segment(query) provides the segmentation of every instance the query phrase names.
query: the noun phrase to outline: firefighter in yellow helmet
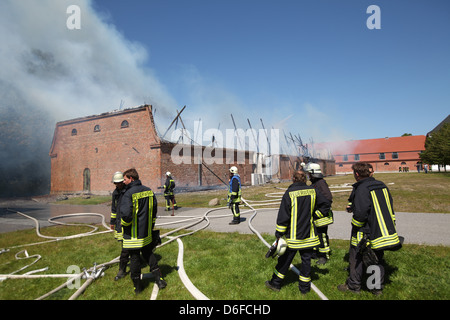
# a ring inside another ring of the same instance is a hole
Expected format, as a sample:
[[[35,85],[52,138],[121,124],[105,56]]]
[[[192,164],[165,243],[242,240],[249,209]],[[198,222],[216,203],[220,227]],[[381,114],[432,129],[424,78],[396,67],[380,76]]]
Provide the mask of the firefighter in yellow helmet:
[[[237,167],[233,166],[229,169],[230,173],[229,190],[227,199],[229,208],[230,207],[233,214],[233,219],[230,223],[230,225],[239,224],[240,222],[240,214],[239,205],[241,201],[241,182]]]

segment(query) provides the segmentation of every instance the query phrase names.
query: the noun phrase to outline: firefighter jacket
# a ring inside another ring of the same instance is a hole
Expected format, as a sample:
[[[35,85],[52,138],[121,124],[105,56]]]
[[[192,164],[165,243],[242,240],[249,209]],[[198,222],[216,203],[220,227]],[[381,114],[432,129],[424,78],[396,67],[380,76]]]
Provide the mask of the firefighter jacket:
[[[119,241],[123,240],[123,235],[121,222],[120,205],[121,200],[123,195],[125,191],[125,188],[120,189],[120,190],[116,188],[113,192],[112,196],[111,213],[111,217],[110,224],[115,226],[114,227],[114,238]]]
[[[150,188],[143,186],[140,180],[135,180],[128,184],[120,204],[121,220],[123,232],[123,248],[130,249],[139,249],[152,243],[152,233],[156,219],[157,209],[157,205],[156,196]]]
[[[312,178],[311,180],[312,184],[311,186],[313,187],[325,197],[330,203],[330,211],[324,215],[320,216],[319,218],[314,220],[314,225],[315,223],[316,227],[321,227],[329,225],[333,223],[334,222],[332,208],[331,210],[332,199],[332,195],[329,188],[327,183],[326,182],[323,178]],[[320,212],[318,212],[318,215],[320,215]]]
[[[170,196],[174,195],[174,191],[173,193],[175,187],[175,183],[172,177],[167,176],[164,186],[164,196]]]
[[[234,174],[229,183],[228,202],[235,203],[240,203],[241,201],[241,193],[242,195],[241,187],[241,183],[240,176],[236,174]]]
[[[393,201],[390,192],[384,183],[376,180],[372,177],[368,177],[359,181],[353,185],[353,191],[350,199],[353,209],[351,246],[357,246],[364,234],[367,234],[372,250],[382,250],[398,248],[401,245],[397,233],[395,223],[395,215],[393,207]]]
[[[331,204],[321,193],[316,191],[313,187],[309,187],[304,183],[296,182],[289,187],[283,196],[277,218],[276,235],[277,238],[285,235],[288,247],[295,250],[319,247],[320,243],[314,223],[314,220],[326,215],[330,210]]]

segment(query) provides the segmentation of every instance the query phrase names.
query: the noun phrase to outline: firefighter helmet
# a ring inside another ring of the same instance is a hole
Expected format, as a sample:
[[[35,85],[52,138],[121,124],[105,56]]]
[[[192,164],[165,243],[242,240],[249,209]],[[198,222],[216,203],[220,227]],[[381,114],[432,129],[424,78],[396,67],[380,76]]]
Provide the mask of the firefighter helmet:
[[[283,238],[279,238],[278,241],[277,247],[275,253],[275,255],[279,257],[283,255],[285,252],[287,247],[287,243]]]
[[[124,181],[123,173],[118,171],[119,172],[114,173],[112,180],[112,183],[119,183]]]
[[[237,174],[238,172],[238,168],[235,166],[233,166],[229,169],[230,173]]]
[[[171,172],[166,172],[166,176],[171,176]]]
[[[312,174],[312,176],[317,178],[321,178],[323,177],[320,165],[316,163],[308,163],[305,168],[305,171]]]

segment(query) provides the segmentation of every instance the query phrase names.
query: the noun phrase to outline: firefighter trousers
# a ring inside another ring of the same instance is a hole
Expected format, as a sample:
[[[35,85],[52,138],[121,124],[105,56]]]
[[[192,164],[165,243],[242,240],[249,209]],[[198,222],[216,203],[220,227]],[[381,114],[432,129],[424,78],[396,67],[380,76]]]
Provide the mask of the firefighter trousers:
[[[347,280],[347,284],[348,288],[358,291],[361,290],[362,282],[364,274],[364,265],[362,257],[355,246],[350,246],[349,253],[349,276]],[[379,263],[378,265],[374,265],[379,269],[379,274],[376,275],[380,277],[380,279],[376,279],[379,281],[381,287],[376,289],[383,289],[384,285],[384,280],[385,272],[384,267],[382,263],[384,255],[383,249],[378,251],[374,251],[378,259]]]
[[[153,243],[138,249],[129,249],[130,259],[130,275],[131,279],[140,279],[141,275],[141,262],[140,255],[141,253],[146,263],[147,262],[150,267],[150,273],[160,268],[158,266],[157,260],[153,252]]]
[[[119,269],[125,272],[126,271],[126,267],[128,263],[130,260],[130,254],[129,249],[123,248],[122,246],[122,248],[119,260]],[[122,242],[124,241],[119,241]]]
[[[277,265],[275,267],[271,282],[276,286],[280,286],[280,287],[297,252],[301,255],[301,265],[299,279],[299,288],[302,293],[309,292],[311,287],[311,258],[313,253],[313,249],[294,250],[287,247],[285,254],[279,257]]]
[[[330,246],[328,234],[328,226],[323,226],[321,227],[316,227],[317,233],[318,234],[320,243],[317,256],[319,257],[323,257],[327,259],[329,259],[330,251],[331,251]]]
[[[171,201],[173,204],[174,209],[177,208],[177,205],[174,195],[165,195],[166,206],[167,207],[165,208],[169,210],[171,206]]]
[[[240,220],[240,214],[239,203],[231,203],[230,206],[231,210],[233,214],[233,220],[239,222]]]

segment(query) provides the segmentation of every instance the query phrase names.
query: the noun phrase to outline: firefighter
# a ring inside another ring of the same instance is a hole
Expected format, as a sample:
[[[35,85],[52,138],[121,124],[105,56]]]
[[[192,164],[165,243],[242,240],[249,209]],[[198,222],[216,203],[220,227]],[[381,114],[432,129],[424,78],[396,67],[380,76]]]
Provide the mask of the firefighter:
[[[233,225],[240,223],[240,212],[239,205],[241,201],[241,182],[237,167],[233,166],[229,169],[230,175],[229,186],[229,190],[227,198],[228,205],[231,209],[233,216],[233,220],[228,224]]]
[[[164,186],[164,195],[166,203],[166,211],[170,211],[171,203],[172,201],[174,210],[177,210],[178,208],[174,195],[175,182],[174,181],[170,172],[166,172],[166,180]]]
[[[352,232],[349,253],[349,274],[346,283],[338,286],[338,290],[359,293],[361,289],[362,283],[364,264],[366,267],[374,265],[378,270],[378,287],[369,288],[373,294],[377,295],[382,294],[382,290],[384,285],[384,275],[383,258],[385,250],[397,250],[401,248],[401,243],[396,230],[395,220],[395,216],[392,197],[386,185],[372,177],[373,171],[370,164],[362,162],[358,162],[352,165],[352,168],[356,182],[353,186],[353,190],[347,210],[353,213],[352,222]]]
[[[116,281],[126,276],[126,268],[129,261],[129,253],[127,249],[123,248],[123,234],[122,230],[120,210],[119,210],[122,197],[125,191],[125,187],[124,180],[122,172],[117,172],[113,174],[112,182],[115,186],[115,189],[112,194],[111,215],[110,226],[111,224],[111,230],[114,230],[114,238],[121,243],[121,248],[122,246],[119,262],[119,270],[114,280]]]
[[[329,259],[331,250],[329,241],[328,232],[328,226],[333,223],[333,213],[331,207],[329,212],[321,218],[314,221],[319,236],[320,244],[317,255],[318,260],[317,263],[318,265],[322,265],[326,263]],[[311,186],[315,188],[319,192],[332,204],[332,195],[329,188],[327,183],[323,176],[320,165],[316,163],[308,163],[305,168],[311,182]]]
[[[165,288],[167,284],[163,278],[155,256],[153,250],[160,241],[158,232],[154,228],[155,223],[157,216],[157,202],[156,197],[152,190],[141,183],[138,173],[135,169],[130,169],[124,172],[124,181],[126,188],[120,204],[121,220],[123,231],[123,247],[129,250],[131,263],[130,264],[130,274],[135,290],[136,295],[143,290],[141,275],[140,253],[150,267],[150,271],[155,277],[159,289]]]
[[[288,270],[297,252],[299,252],[302,261],[299,278],[299,289],[302,294],[309,292],[311,287],[311,258],[313,253],[313,249],[320,245],[320,241],[313,220],[325,215],[329,212],[331,204],[322,194],[318,192],[312,187],[306,185],[306,173],[302,171],[296,171],[293,176],[293,184],[289,186],[282,198],[281,204],[278,212],[276,230],[275,235],[278,240],[285,235],[288,246],[284,254],[280,256],[271,279],[265,283],[267,287],[275,291],[279,291]]]

